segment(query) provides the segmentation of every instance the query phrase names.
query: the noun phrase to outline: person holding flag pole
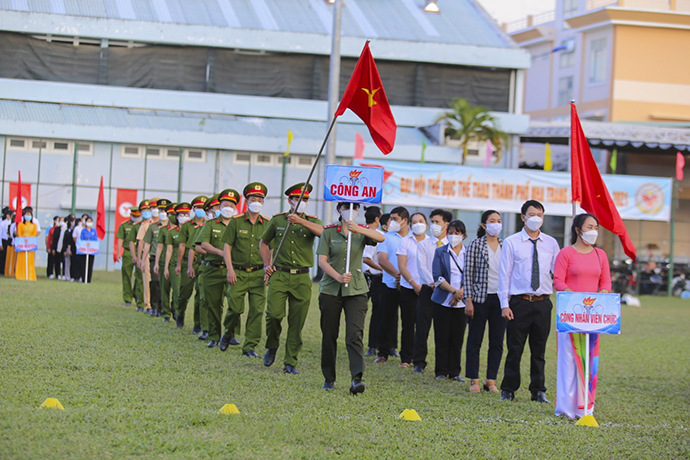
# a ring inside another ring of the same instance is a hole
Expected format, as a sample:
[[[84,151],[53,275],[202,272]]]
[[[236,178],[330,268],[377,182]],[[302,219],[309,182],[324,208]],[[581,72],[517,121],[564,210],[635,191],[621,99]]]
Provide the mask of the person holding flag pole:
[[[574,101],[571,101],[571,180],[573,211],[572,246],[564,249],[558,254],[554,271],[554,287],[560,291],[593,292],[609,293],[611,289],[610,271],[606,252],[593,247],[596,242],[599,224],[619,236],[626,254],[635,261],[636,251],[599,171],[582,128]],[[599,427],[592,414],[597,379],[599,343],[598,334],[582,333],[558,333],[558,370],[556,415],[565,415],[571,418],[581,417],[577,425]],[[588,214],[575,215],[578,203]],[[583,394],[584,403],[580,411],[579,399]],[[581,381],[575,375],[580,375]]]
[[[273,364],[276,351],[277,343],[275,332],[281,331],[279,326],[273,332],[269,332],[269,323],[275,322],[271,320],[271,297],[270,278],[276,272],[274,262],[278,260],[292,224],[295,218],[294,214],[298,212],[305,196],[311,188],[310,183],[329,137],[339,116],[343,115],[348,108],[354,112],[367,126],[371,136],[378,148],[385,154],[390,153],[394,147],[397,126],[393,116],[374,60],[367,40],[337,109],[328,128],[324,139],[308,176],[290,212],[287,216],[287,221],[282,231],[282,237],[270,256],[268,244],[276,234],[267,239],[262,236],[262,257],[264,261],[265,281],[269,285],[268,302],[266,314],[267,322],[267,350],[264,360],[264,365],[269,366]],[[291,373],[297,373],[293,364],[286,364],[285,371]],[[273,225],[273,218],[267,232]],[[278,310],[284,310],[283,304]]]

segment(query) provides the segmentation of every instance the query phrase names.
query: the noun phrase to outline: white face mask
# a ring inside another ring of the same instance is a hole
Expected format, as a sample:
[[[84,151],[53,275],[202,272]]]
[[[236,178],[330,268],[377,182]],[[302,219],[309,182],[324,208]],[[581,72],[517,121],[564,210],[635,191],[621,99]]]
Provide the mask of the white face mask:
[[[390,221],[389,219],[388,230],[391,232],[399,232],[401,228],[401,226],[399,222],[391,219]]]
[[[434,223],[431,224],[431,228],[432,234],[436,237],[438,237],[442,235],[444,231],[444,227],[445,226]]]
[[[464,237],[461,235],[448,235],[448,238],[449,242],[453,248],[457,247],[458,245],[462,244]]]
[[[141,221],[142,220],[142,216],[134,217],[135,216],[131,217],[132,222],[136,223]]]
[[[89,228],[91,228],[93,226],[93,222],[86,222],[86,226]]]
[[[424,223],[419,222],[412,225],[412,230],[415,235],[421,235],[425,233],[427,228],[426,224]]]
[[[532,231],[536,231],[540,229],[543,223],[543,219],[541,217],[537,216],[533,216],[531,217],[525,221],[525,224],[528,229]]]
[[[188,216],[189,215],[181,214],[180,214],[177,219],[179,225],[181,225],[189,221],[190,220]]]
[[[595,244],[598,237],[598,231],[596,230],[589,230],[591,231],[583,232],[581,235],[582,241],[591,246]]]
[[[160,212],[159,215],[160,220],[164,221],[168,219],[167,212]]]
[[[352,215],[350,215],[350,210],[348,209],[343,209],[339,211],[339,213],[343,221],[348,220],[353,220],[353,221],[358,218],[359,214],[359,210],[354,210],[352,211]]]
[[[151,208],[151,213],[152,217],[158,217],[160,214],[160,212],[158,208],[153,208],[152,210]]]
[[[308,204],[304,201],[302,201],[296,211],[296,212],[301,214],[301,213],[305,212],[307,205]],[[295,201],[291,201],[290,204],[291,208],[295,209],[295,205],[297,202],[297,200],[293,200]]]
[[[486,224],[486,232],[491,236],[496,236],[501,233],[502,229],[502,223],[488,223],[490,224]]]
[[[263,207],[263,203],[259,202],[253,202],[248,205],[248,209],[253,213],[260,213]]]
[[[236,214],[236,212],[235,208],[229,207],[224,207],[220,210],[223,218],[228,219],[232,217]]]
[[[208,211],[206,215],[206,218],[210,220],[215,218],[215,213],[212,211]]]

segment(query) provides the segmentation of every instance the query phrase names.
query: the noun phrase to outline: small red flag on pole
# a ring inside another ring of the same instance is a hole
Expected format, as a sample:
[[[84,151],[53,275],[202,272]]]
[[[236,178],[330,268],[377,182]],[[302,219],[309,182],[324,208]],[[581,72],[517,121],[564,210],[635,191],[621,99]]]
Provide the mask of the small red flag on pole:
[[[636,260],[636,250],[628,234],[624,223],[608,191],[593,157],[579,119],[575,105],[571,102],[571,166],[572,198],[573,202],[579,202],[583,210],[596,216],[602,226],[615,234],[619,236],[625,252],[631,259]]]
[[[685,160],[683,155],[681,152],[677,152],[676,169],[676,180],[679,181],[683,181],[684,179],[684,172]]]
[[[395,141],[397,126],[389,105],[381,79],[367,41],[358,61],[334,117],[340,117],[349,108],[366,124],[375,143],[383,154],[388,154],[393,150]]]
[[[22,202],[22,188],[21,175],[21,171],[18,171],[18,182],[16,199],[15,206],[16,215],[15,216],[15,222],[18,226],[22,221],[22,215],[23,211]]]
[[[97,214],[96,225],[97,235],[99,239],[104,240],[106,233],[106,225],[105,210],[104,197],[103,176],[101,176],[97,207]]]

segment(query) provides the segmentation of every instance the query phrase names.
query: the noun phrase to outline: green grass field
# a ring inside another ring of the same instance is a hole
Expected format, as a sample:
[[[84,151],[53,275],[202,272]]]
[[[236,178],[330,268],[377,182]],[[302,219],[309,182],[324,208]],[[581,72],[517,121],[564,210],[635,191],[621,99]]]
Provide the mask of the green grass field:
[[[335,392],[321,391],[319,312],[314,301],[307,321],[298,377],[281,374],[280,358],[272,368],[264,368],[260,360],[242,357],[236,348],[223,353],[208,349],[192,335],[190,324],[182,330],[122,306],[118,273],[97,272],[90,286],[41,279],[35,284],[0,278],[0,369],[0,458],[204,458],[466,458],[588,458],[688,458],[690,454],[690,345],[690,302],[677,299],[643,298],[643,308],[624,307],[622,336],[602,336],[596,416],[601,428],[586,428],[553,416],[553,406],[529,402],[529,392],[520,390],[514,403],[501,403],[497,394],[469,395],[468,384],[435,381],[431,372],[418,376],[392,362],[381,365],[367,362],[367,391],[356,399],[348,395],[347,361],[343,342],[339,343],[339,377]],[[554,333],[547,352],[547,384],[552,402],[555,395],[556,359]],[[37,408],[48,397],[57,397],[65,407],[64,411]],[[397,417],[406,408],[417,410],[423,422],[404,422]],[[218,415],[217,410],[226,403],[236,403],[241,415]],[[523,381],[528,374],[528,359],[523,359]]]

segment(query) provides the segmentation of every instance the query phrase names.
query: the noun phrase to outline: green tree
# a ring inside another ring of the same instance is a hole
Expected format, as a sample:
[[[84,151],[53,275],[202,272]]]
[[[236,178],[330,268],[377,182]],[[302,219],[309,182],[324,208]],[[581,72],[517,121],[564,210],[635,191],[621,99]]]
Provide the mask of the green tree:
[[[507,140],[507,134],[500,130],[496,118],[491,115],[488,109],[482,106],[474,106],[465,99],[453,99],[450,105],[452,110],[443,114],[436,119],[436,122],[444,122],[448,125],[445,130],[445,135],[460,141],[460,148],[462,151],[462,164],[464,165],[466,161],[468,150],[468,146],[470,142],[482,142],[491,141],[499,158],[502,150]]]

